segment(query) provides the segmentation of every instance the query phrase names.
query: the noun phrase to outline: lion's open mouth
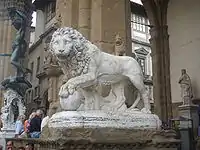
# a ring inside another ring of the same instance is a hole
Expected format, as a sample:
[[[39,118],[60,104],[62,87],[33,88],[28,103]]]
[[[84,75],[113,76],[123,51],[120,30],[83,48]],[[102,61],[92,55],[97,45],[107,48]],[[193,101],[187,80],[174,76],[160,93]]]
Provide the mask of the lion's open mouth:
[[[67,59],[69,56],[70,55],[58,54],[56,55],[58,59]]]

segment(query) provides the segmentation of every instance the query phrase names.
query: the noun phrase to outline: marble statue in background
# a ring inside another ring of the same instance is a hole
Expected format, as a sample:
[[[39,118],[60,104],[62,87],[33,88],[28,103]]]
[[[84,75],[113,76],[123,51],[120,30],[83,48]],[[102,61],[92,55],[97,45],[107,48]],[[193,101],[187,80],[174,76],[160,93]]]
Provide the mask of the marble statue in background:
[[[181,96],[183,103],[183,105],[191,105],[193,96],[192,87],[191,80],[189,76],[186,72],[186,69],[182,69],[181,72],[181,78],[180,76],[178,84],[179,82],[181,89]]]
[[[150,113],[150,105],[148,93],[143,82],[143,74],[141,69],[137,61],[131,57],[125,56],[116,56],[103,52],[97,47],[89,41],[84,38],[82,34],[77,31],[73,29],[68,27],[63,27],[65,28],[60,28],[55,31],[52,37],[50,44],[50,50],[54,56],[58,59],[58,62],[68,80],[66,83],[61,86],[59,94],[61,101],[66,101],[66,103],[70,103],[74,105],[68,105],[66,110],[78,110],[77,106],[83,104],[84,110],[102,110],[106,109],[118,111],[120,107],[122,111],[128,110],[125,105],[124,90],[122,87],[123,81],[128,79],[138,90],[142,100],[144,104],[144,108],[140,111],[147,113]],[[96,90],[96,86],[100,84],[111,84],[112,86],[111,92],[113,93],[114,97],[110,101],[105,104],[104,99]],[[136,108],[139,101],[134,102],[132,109]],[[84,105],[82,102],[84,97]],[[73,102],[77,102],[76,106]],[[108,105],[110,107],[105,107]]]
[[[31,88],[33,86],[29,83],[28,79],[27,81],[24,77],[12,77],[10,78],[4,79],[1,83],[1,87],[4,91],[4,105],[1,110],[2,115],[1,116],[3,124],[3,128],[6,129],[13,129],[15,121],[17,120],[18,116],[23,115],[25,114],[25,110],[26,110],[24,102],[24,97],[27,89]]]
[[[23,99],[23,97],[16,92],[16,91],[9,88],[4,92],[4,105],[1,110],[2,115],[1,116],[2,121],[3,125],[3,129],[14,129],[14,126],[16,121],[18,117],[18,116],[23,115],[25,114],[25,110],[26,110]]]
[[[115,38],[115,55],[118,56],[125,56],[125,46],[123,41],[119,34],[117,34]]]

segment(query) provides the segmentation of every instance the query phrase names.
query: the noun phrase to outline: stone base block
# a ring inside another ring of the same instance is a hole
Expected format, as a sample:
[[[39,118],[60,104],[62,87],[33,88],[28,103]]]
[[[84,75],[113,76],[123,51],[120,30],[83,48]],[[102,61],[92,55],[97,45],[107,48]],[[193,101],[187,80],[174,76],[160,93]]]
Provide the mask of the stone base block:
[[[145,114],[138,111],[133,112],[116,112],[90,111],[67,111],[54,114],[47,122],[47,125],[43,128],[42,133],[40,139],[22,139],[18,138],[12,139],[6,139],[14,141],[15,145],[22,146],[28,143],[34,143],[35,149],[40,150],[159,150],[177,150],[180,143],[180,140],[175,139],[176,133],[172,131],[161,130],[160,128],[161,123],[159,119],[156,115],[150,114]]]
[[[91,150],[146,150],[177,150],[180,143],[180,140],[175,139],[176,133],[172,131],[161,130],[160,128],[161,123],[159,119],[156,115],[150,114],[145,114],[138,111],[133,112],[119,112],[115,113],[111,112],[93,111],[67,111],[54,114],[47,122],[47,125],[43,128],[42,133],[40,139],[32,139],[28,138],[24,139],[20,138],[10,139],[6,139],[14,141],[15,145],[22,146],[28,143],[32,143],[35,145],[35,149],[40,150],[84,150],[82,149]]]
[[[141,130],[147,129],[152,130],[159,130],[161,123],[159,119],[156,115],[152,114],[145,114],[139,111],[131,112],[119,112],[115,113],[111,112],[96,111],[92,110],[93,111],[66,111],[60,112],[55,114],[49,119],[47,127],[44,128],[42,135],[45,138],[51,138],[55,139],[66,138],[77,138],[85,140],[86,139],[100,140],[103,139],[112,140],[120,137],[122,141],[126,141],[129,137],[125,135],[129,134],[135,138],[142,138]]]
[[[144,129],[142,128],[149,129],[159,129],[161,125],[161,122],[157,115],[151,114],[146,114],[139,111],[135,111],[113,112],[108,112],[100,110],[92,110],[90,111],[65,111],[54,114],[51,118],[48,123],[49,128],[76,128],[74,127],[81,128],[108,128],[106,127],[114,128],[118,128],[122,129],[125,128]]]
[[[96,129],[98,130],[98,138],[93,138],[93,134],[85,134],[89,131],[85,130],[80,130],[79,134],[75,135],[74,136],[74,137],[65,138],[61,135],[60,139],[56,139],[50,138],[50,139],[42,137],[39,139],[34,139],[28,138],[24,139],[18,138],[11,139],[7,139],[7,141],[10,140],[14,141],[15,146],[18,147],[23,146],[28,143],[33,143],[36,150],[179,150],[180,140],[175,139],[175,135],[176,135],[174,131],[160,130],[148,130],[150,129],[144,130],[113,130],[113,132],[108,135],[107,134],[107,138],[102,134],[100,129]],[[65,131],[70,134],[74,130],[69,130],[71,131]],[[83,139],[83,135],[85,135],[85,139]],[[112,140],[109,136],[113,137]]]
[[[13,138],[15,135],[15,131],[13,130],[2,130],[4,131],[0,132],[0,145],[2,145],[5,149],[6,143],[6,138]]]

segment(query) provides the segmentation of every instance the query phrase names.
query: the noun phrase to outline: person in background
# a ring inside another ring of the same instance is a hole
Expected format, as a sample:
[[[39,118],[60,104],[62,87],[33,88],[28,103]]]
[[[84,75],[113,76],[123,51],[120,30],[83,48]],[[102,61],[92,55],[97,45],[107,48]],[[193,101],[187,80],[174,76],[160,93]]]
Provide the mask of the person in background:
[[[34,112],[33,111],[29,117],[29,119],[25,120],[24,125],[24,131],[20,136],[20,138],[28,138],[29,136],[29,129],[28,131],[29,128],[31,119],[35,117],[36,113]]]
[[[25,150],[25,148],[23,147],[19,147],[18,150]]]
[[[13,141],[8,141],[6,145],[6,150],[16,150],[16,147],[15,149]]]
[[[25,119],[25,115],[20,115],[18,118],[18,119],[15,124],[15,137],[19,137],[24,131],[24,125],[23,124]]]
[[[0,111],[0,132],[2,127],[3,129],[3,123],[1,117],[2,113]]]
[[[32,112],[29,117],[29,119],[24,122],[24,130],[26,133],[30,131],[28,131],[29,128],[31,119],[35,117],[36,116],[36,112]]]
[[[28,143],[27,145],[26,143],[25,150],[34,150],[34,144],[30,143]]]
[[[36,112],[36,116],[35,117],[31,119],[30,124],[29,130],[30,134],[30,137],[33,138],[39,138],[41,133],[41,126],[43,111],[41,110],[37,110]]]

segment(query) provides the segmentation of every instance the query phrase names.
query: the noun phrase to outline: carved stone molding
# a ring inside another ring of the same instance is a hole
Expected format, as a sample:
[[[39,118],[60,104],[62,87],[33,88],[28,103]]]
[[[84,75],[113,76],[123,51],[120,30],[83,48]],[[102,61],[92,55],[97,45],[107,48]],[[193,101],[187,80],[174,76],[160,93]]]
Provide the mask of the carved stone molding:
[[[152,135],[147,138],[147,137],[143,136],[143,138],[130,137],[127,141],[122,141],[118,139],[110,141],[106,139],[102,139],[101,141],[96,140],[91,138],[90,140],[80,139],[73,139],[69,138],[65,139],[61,138],[59,140],[51,139],[22,139],[23,138],[17,139],[7,139],[7,141],[10,140],[14,141],[15,145],[21,146],[22,144],[27,143],[34,143],[38,150],[46,149],[57,150],[66,150],[64,149],[73,150],[83,150],[81,149],[90,150],[97,150],[95,149],[102,150],[114,150],[112,149],[122,150],[126,149],[133,150],[137,149],[146,150],[146,149],[151,150],[156,150],[159,148],[160,150],[164,149],[173,150],[177,150],[179,146],[180,142],[181,141],[174,138],[170,138],[167,136],[169,132],[174,132],[172,131],[144,131],[138,130],[138,133],[141,133],[141,135],[145,134]],[[159,136],[162,140],[155,139],[155,134],[159,135]],[[121,138],[123,139],[123,135]],[[128,135],[127,134],[126,139]]]

